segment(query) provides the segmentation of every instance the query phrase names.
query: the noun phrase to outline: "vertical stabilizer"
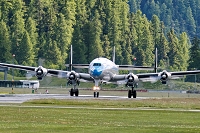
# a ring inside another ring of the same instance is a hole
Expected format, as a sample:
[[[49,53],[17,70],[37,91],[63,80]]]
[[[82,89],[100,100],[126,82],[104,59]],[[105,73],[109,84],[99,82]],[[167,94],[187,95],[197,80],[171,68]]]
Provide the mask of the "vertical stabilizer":
[[[157,73],[157,59],[158,61],[157,56],[157,47],[155,50],[155,62],[154,66],[155,64],[154,68],[154,72]]]
[[[70,71],[72,71],[72,63],[73,55],[72,51],[73,53],[72,46],[71,44],[70,53],[70,61],[69,68],[70,66]]]
[[[115,64],[115,47],[114,45],[113,52],[113,61]]]

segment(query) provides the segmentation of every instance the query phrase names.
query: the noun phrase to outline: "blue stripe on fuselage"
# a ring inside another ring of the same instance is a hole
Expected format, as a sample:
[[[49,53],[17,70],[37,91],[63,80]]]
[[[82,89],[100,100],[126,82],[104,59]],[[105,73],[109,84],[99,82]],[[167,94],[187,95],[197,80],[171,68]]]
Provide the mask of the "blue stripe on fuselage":
[[[100,76],[102,72],[102,71],[101,67],[97,66],[98,67],[93,67],[93,71],[92,69],[91,72],[92,76]]]

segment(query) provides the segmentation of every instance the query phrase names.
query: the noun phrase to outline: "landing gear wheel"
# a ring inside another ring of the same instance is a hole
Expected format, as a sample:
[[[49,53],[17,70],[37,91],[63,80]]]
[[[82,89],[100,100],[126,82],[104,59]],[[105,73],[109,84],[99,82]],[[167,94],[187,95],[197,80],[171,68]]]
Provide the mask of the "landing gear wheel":
[[[131,98],[132,94],[131,96],[131,90],[128,90],[128,98]]]
[[[133,90],[133,98],[136,98],[137,95],[136,90]]]
[[[78,96],[79,94],[79,90],[77,89],[74,90],[75,96],[79,97]]]
[[[136,98],[137,95],[136,90],[128,90],[128,98],[131,98],[133,95],[133,98]]]
[[[70,91],[70,96],[73,96],[74,95],[74,91],[72,87]]]
[[[96,96],[98,99],[99,95],[99,92],[95,93],[97,94]]]
[[[94,97],[98,97],[97,98],[99,97],[99,92],[94,92]]]

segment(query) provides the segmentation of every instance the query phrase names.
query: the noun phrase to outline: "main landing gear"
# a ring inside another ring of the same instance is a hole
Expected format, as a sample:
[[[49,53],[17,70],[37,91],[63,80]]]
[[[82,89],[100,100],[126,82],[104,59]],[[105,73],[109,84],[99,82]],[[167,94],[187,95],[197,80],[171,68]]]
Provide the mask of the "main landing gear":
[[[135,91],[133,86],[131,90],[128,90],[128,98],[131,98],[133,95],[133,98],[136,98],[137,95],[136,90]]]
[[[79,90],[76,88],[77,89],[71,88],[70,92],[70,96],[74,96],[74,95],[78,97],[79,93]]]

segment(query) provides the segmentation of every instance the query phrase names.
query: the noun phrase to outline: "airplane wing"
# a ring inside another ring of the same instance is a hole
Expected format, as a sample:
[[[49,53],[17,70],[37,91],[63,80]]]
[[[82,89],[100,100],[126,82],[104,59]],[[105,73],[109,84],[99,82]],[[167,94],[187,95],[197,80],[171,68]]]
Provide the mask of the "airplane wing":
[[[22,70],[30,72],[28,71],[31,71],[35,72],[34,75],[40,80],[45,76],[56,76],[60,78],[68,78],[73,80],[74,79],[78,79],[76,78],[80,79],[85,82],[88,81],[93,81],[93,78],[89,75],[91,74],[83,73],[77,73],[74,71],[68,71],[52,69],[47,69],[41,66],[37,67],[27,66],[11,64],[4,63],[0,63],[0,66],[2,66],[10,68]]]
[[[38,67],[25,66],[12,64],[0,63],[0,66],[4,66],[10,68],[18,69],[28,71],[33,71]]]
[[[37,76],[39,80],[43,78],[45,76],[49,75],[58,76],[58,77],[62,75],[62,77],[67,77],[66,75],[70,72],[68,71],[59,70],[53,69],[47,69],[41,66],[37,67],[27,66],[20,65],[10,64],[4,63],[0,63],[0,66],[2,66],[10,68],[22,70],[30,72],[28,71],[31,71],[36,72],[33,74]]]
[[[89,64],[70,64],[72,65],[68,64],[65,64],[66,67],[74,66],[72,67],[77,68],[89,68]]]
[[[142,66],[127,65],[118,65],[119,69],[120,70],[154,70],[154,67]],[[89,64],[71,64],[71,66],[73,66],[75,68],[88,68],[89,66]],[[70,67],[70,64],[67,64],[64,66],[69,67]]]
[[[121,70],[154,70],[154,67],[142,66],[128,65],[118,65],[120,71]]]
[[[132,73],[120,75],[114,75],[112,79],[112,82],[117,82],[124,81],[124,83],[130,82],[135,83],[140,82],[138,81],[145,82],[155,82],[159,80],[164,84],[166,84],[166,82],[170,79],[177,79],[183,77],[185,75],[191,75],[200,74],[200,70],[192,71],[182,71],[172,72],[168,72],[165,70],[161,71],[163,72],[155,73],[146,73],[134,74]]]

